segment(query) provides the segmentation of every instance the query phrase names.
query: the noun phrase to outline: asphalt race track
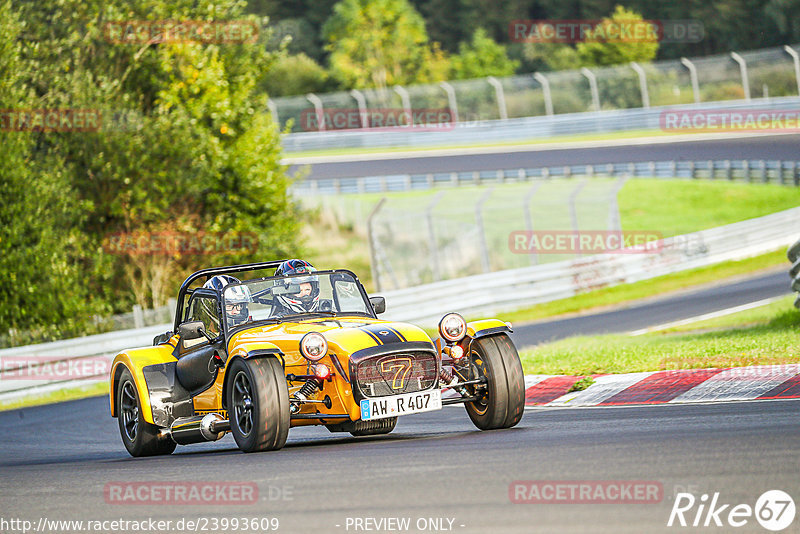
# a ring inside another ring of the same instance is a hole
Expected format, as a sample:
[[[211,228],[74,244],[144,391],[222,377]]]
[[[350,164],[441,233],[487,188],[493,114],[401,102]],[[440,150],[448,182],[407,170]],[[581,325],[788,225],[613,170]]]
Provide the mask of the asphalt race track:
[[[67,520],[153,519],[169,520],[234,517],[279,518],[281,533],[354,532],[346,527],[348,519],[409,517],[413,525],[422,518],[453,518],[453,531],[467,533],[506,532],[664,532],[676,492],[720,493],[720,502],[753,506],[762,492],[778,488],[797,498],[800,494],[796,463],[800,447],[800,401],[765,401],[750,403],[575,409],[528,410],[518,427],[503,431],[477,432],[461,407],[446,407],[440,412],[403,417],[392,434],[376,438],[342,437],[317,428],[293,429],[283,451],[245,455],[237,450],[230,435],[214,443],[180,448],[170,457],[132,459],[125,453],[104,397],[0,414],[2,517],[23,518],[36,524],[40,518]],[[249,505],[147,505],[107,504],[103,492],[107,484],[144,481],[224,481],[256,483],[260,501]],[[516,481],[650,481],[662,487],[657,502],[646,504],[511,504],[509,485]],[[759,531],[753,519],[745,532]]]
[[[800,134],[787,135],[767,135],[750,137],[706,140],[688,140],[680,142],[581,148],[533,150],[485,154],[392,158],[370,161],[352,161],[308,164],[310,178],[337,178],[382,175],[492,170],[546,166],[613,163],[625,162],[687,160],[761,159],[776,160],[797,160],[800,143]],[[294,173],[299,166],[292,165],[289,172]]]
[[[106,397],[0,413],[0,532],[18,532],[2,525],[2,519],[47,520],[173,520],[207,518],[279,518],[279,533],[365,532],[355,528],[355,520],[410,518],[409,532],[432,532],[431,524],[462,533],[511,532],[654,532],[696,529],[666,526],[677,492],[712,495],[719,491],[719,503],[753,505],[765,490],[780,489],[800,499],[797,459],[800,452],[800,400],[663,406],[572,409],[529,409],[518,426],[505,431],[477,432],[460,406],[402,418],[392,435],[357,439],[320,428],[293,428],[287,446],[279,452],[240,454],[230,435],[215,443],[181,447],[170,457],[131,459],[121,444],[116,421],[109,416]],[[122,482],[234,482],[256,484],[260,498],[253,504],[175,505],[165,501],[147,505],[107,502],[103,489]],[[647,481],[661,488],[656,501],[646,504],[512,503],[514,481],[574,481],[579,480],[616,482]],[[705,312],[707,300],[731,298],[711,306],[716,308],[768,297],[772,287],[787,290],[786,274],[774,280],[769,275],[700,293],[689,293],[654,302],[649,324]],[[626,322],[644,314],[632,307],[626,320],[608,314],[575,318],[573,330],[594,331],[599,323]],[[764,532],[753,517],[739,532]],[[733,530],[728,524],[707,530],[726,532]],[[798,519],[784,532],[797,532]],[[691,523],[698,506],[685,514]],[[613,323],[607,329],[621,329]]]
[[[598,334],[628,332],[687,318],[694,317],[774,297],[791,294],[790,281],[785,268],[775,272],[764,274],[734,282],[717,285],[703,290],[687,292],[672,296],[649,299],[645,302],[604,312],[582,315],[563,319],[551,320],[515,327],[512,339],[517,347],[523,347],[576,335],[593,335]]]

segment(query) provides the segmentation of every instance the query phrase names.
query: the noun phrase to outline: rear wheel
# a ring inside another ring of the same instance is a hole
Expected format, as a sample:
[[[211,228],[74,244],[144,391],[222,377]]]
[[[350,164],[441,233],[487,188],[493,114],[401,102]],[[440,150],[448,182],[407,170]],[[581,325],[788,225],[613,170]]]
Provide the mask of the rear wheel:
[[[470,358],[473,376],[486,378],[486,384],[469,388],[472,392],[481,399],[465,404],[468,415],[477,428],[484,430],[510,428],[517,424],[523,415],[525,399],[524,374],[517,351],[507,334],[476,339],[472,343]]]
[[[176,449],[176,444],[170,437],[160,434],[160,429],[144,420],[137,388],[129,370],[125,367],[120,376],[119,384],[116,393],[117,418],[123,443],[130,454],[135,457],[162,455],[170,454]]]
[[[238,447],[245,452],[253,452],[280,449],[286,444],[290,422],[290,413],[288,387],[281,364],[274,358],[262,358],[247,360],[238,358],[231,364],[228,374],[230,381],[227,386],[227,405],[231,429]]]

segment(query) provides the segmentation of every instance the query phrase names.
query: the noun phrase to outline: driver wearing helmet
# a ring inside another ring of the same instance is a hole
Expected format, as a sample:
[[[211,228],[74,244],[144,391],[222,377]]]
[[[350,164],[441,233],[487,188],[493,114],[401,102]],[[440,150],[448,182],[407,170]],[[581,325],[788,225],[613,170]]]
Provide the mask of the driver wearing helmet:
[[[203,287],[214,289],[223,293],[225,308],[224,314],[226,318],[228,328],[236,326],[250,320],[248,304],[252,301],[250,292],[247,286],[239,285],[234,284],[241,284],[240,280],[232,276],[226,275],[216,275],[208,280]],[[225,288],[230,285],[234,285],[234,287]]]
[[[304,273],[310,275],[289,278],[275,281],[275,285],[273,307],[270,315],[274,317],[286,315],[319,311],[320,305],[320,294],[318,277],[311,274],[317,270],[307,261],[299,259],[292,259],[282,262],[275,271],[274,276],[286,276]]]

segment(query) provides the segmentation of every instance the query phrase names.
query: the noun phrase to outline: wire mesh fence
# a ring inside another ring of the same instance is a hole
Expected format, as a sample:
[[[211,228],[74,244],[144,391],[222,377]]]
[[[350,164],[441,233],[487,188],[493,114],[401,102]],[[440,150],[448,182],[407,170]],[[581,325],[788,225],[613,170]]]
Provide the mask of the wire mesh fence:
[[[490,78],[453,81],[448,83],[276,98],[270,101],[270,106],[283,130],[290,123],[292,133],[364,128],[385,126],[354,121],[347,127],[342,127],[341,115],[333,111],[352,110],[354,115],[368,116],[383,113],[387,110],[449,109],[453,117],[446,122],[466,123],[547,115],[719,101],[800,95],[800,70],[795,55],[800,49],[800,44],[738,53],[722,54],[698,58],[661,61],[640,65],[633,64],[599,68],[528,74],[498,79]],[[301,119],[315,114],[326,119],[315,121]]]

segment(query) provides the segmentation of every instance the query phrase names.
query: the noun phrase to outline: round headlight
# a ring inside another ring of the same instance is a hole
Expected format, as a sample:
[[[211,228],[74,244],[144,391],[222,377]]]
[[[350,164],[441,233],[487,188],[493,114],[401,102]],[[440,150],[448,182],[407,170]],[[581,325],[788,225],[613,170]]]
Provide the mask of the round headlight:
[[[439,324],[439,333],[442,338],[449,342],[457,342],[465,338],[467,327],[465,320],[458,313],[449,313],[443,317]]]
[[[319,361],[321,359],[326,355],[328,348],[327,342],[323,335],[317,332],[308,332],[300,341],[300,352],[305,358],[313,362]]]

